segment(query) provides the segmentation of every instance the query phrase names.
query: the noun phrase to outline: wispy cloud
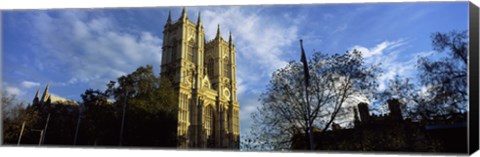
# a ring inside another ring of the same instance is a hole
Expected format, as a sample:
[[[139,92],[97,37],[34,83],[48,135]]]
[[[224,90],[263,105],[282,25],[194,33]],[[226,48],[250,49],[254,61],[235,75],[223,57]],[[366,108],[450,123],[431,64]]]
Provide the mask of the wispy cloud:
[[[416,64],[419,58],[422,57],[429,56],[435,52],[433,51],[427,51],[407,54],[409,58],[408,60],[404,60],[404,61],[399,60],[399,51],[398,51],[394,54],[390,56],[388,55],[383,57],[382,66],[384,70],[384,74],[379,78],[380,83],[381,83],[379,87],[380,90],[384,90],[386,88],[386,84],[387,80],[391,80],[397,75],[407,78],[415,79],[419,79],[415,76],[417,73],[417,69]],[[378,58],[377,61],[379,60]]]
[[[382,70],[382,74],[378,78],[379,86],[378,90],[382,90],[386,89],[387,81],[393,79],[397,75],[405,77],[415,78],[416,72],[416,67],[415,67],[417,60],[421,57],[427,56],[433,53],[433,51],[427,51],[423,52],[411,53],[404,52],[404,48],[408,46],[409,42],[401,39],[394,41],[384,41],[379,43],[371,48],[365,48],[367,47],[357,45],[350,49],[356,49],[362,52],[362,53],[366,59],[366,64],[380,64]]]
[[[354,47],[350,49],[356,49],[362,52],[363,57],[368,58],[369,58],[376,55],[381,55],[383,54],[385,50],[391,50],[396,48],[405,44],[405,40],[404,42],[401,38],[400,40],[394,41],[384,41],[371,48],[367,48],[363,46],[358,45],[352,46]]]
[[[5,88],[5,91],[9,94],[19,96],[24,94],[24,92],[20,89],[16,87],[12,87],[8,86]]]
[[[21,84],[23,87],[28,88],[36,87],[40,86],[40,83],[36,82],[28,81],[22,81]]]
[[[98,88],[106,83],[106,81],[114,79],[119,76],[124,74],[129,73],[139,66],[147,64],[158,65],[161,60],[161,46],[162,40],[149,32],[134,33],[122,31],[121,24],[117,23],[107,16],[101,14],[96,16],[91,15],[85,11],[71,11],[67,12],[57,12],[53,13],[41,12],[32,16],[32,21],[35,28],[42,47],[51,52],[37,56],[43,63],[48,62],[55,63],[52,65],[42,65],[52,71],[57,71],[56,75],[66,75],[65,80],[58,80],[60,85],[64,85],[73,84],[81,82],[87,83]]]
[[[345,31],[348,27],[348,25],[347,24],[343,24],[343,25],[337,27],[332,31],[332,35],[333,34],[339,33]]]
[[[326,13],[322,15],[323,19],[325,20],[329,20],[334,18],[335,16],[333,14],[329,13]]]
[[[252,113],[257,111],[257,106],[258,108],[261,104],[262,103],[256,99],[259,97],[259,94],[242,94],[244,95],[239,95],[239,100],[241,101],[240,113],[239,117],[240,119],[240,129],[242,133],[248,134],[250,133],[251,125],[253,121],[251,117],[251,115]]]

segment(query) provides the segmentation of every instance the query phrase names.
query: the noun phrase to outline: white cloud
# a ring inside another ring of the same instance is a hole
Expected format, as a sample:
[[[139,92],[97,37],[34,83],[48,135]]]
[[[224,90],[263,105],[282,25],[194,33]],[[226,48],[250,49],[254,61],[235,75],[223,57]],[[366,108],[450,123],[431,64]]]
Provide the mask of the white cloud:
[[[257,94],[253,94],[249,93],[238,97],[240,98],[239,99],[240,107],[240,116],[239,114],[240,122],[240,130],[243,135],[243,133],[247,134],[250,133],[250,127],[253,121],[251,117],[251,114],[257,111],[257,106],[258,108],[261,104],[262,103],[256,99],[260,96]]]
[[[370,49],[362,46],[357,45],[350,49],[356,49],[362,52],[363,57],[368,58],[373,57],[371,56],[379,55],[383,54],[385,50],[397,48],[398,47],[405,44],[405,43],[402,39],[396,41],[390,42],[392,41],[384,41],[381,43],[376,45],[375,47],[371,48]]]
[[[332,35],[333,34],[339,33],[345,31],[348,27],[348,25],[347,24],[343,24],[343,25],[336,27],[335,30],[332,31]]]
[[[14,95],[18,96],[23,94],[24,92],[19,89],[20,88],[12,87],[6,87],[5,90],[8,94]]]
[[[333,19],[335,16],[333,14],[329,13],[326,13],[322,15],[324,20],[326,20]]]
[[[391,80],[392,79],[397,75],[404,77],[417,78],[413,76],[416,74],[417,69],[416,65],[417,61],[420,57],[428,56],[434,53],[433,51],[428,51],[409,54],[410,55],[408,60],[404,60],[404,61],[399,60],[399,55],[400,51],[395,51],[387,55],[382,57],[377,58],[377,63],[381,63],[383,68],[384,68],[384,73],[379,79],[379,81],[383,84],[380,84],[380,86],[381,90],[385,89],[386,84],[387,80]]]
[[[381,75],[377,80],[379,83],[378,91],[379,89],[381,91],[386,89],[386,85],[388,80],[393,79],[395,75],[403,74],[407,71],[408,72],[413,71],[414,65],[405,65],[405,63],[398,61],[398,53],[401,52],[396,49],[399,46],[406,43],[401,40],[395,41],[397,42],[384,41],[378,44],[374,47],[369,49],[363,46],[357,45],[350,49],[356,49],[362,52],[362,54],[366,59],[366,64],[380,64],[383,71]]]
[[[36,82],[28,81],[22,81],[21,84],[23,87],[28,88],[36,87],[40,86],[40,83]]]
[[[246,83],[241,79],[243,78],[238,77],[237,80],[237,94],[243,94],[246,90],[247,88]]]
[[[427,56],[433,53],[433,51],[429,51],[414,53],[404,53],[404,47],[409,43],[401,39],[394,41],[384,41],[378,44],[374,47],[369,49],[363,46],[356,45],[350,50],[356,49],[362,52],[363,55],[366,59],[366,64],[380,64],[383,71],[382,75],[376,80],[379,82],[379,86],[378,90],[385,90],[387,87],[387,81],[393,79],[397,75],[404,77],[408,77],[413,78],[416,73],[416,67],[415,67],[417,60],[421,57]]]
[[[257,110],[257,106],[261,105],[259,104],[261,103],[257,101],[253,101],[249,103],[244,105],[241,109],[242,113],[241,111],[240,118],[242,120],[246,120],[250,119],[251,113],[255,112]]]
[[[86,82],[95,88],[102,88],[108,80],[112,80],[123,74],[130,73],[138,67],[150,64],[157,68],[161,60],[161,46],[162,40],[158,37],[149,32],[139,31],[139,33],[134,33],[122,31],[123,26],[110,19],[108,16],[96,16],[88,15],[88,12],[74,11],[60,12],[56,16],[43,12],[39,13],[32,17],[32,22],[35,27],[40,42],[45,49],[50,50],[50,53],[38,53],[38,60],[42,60],[42,62],[53,62],[43,66],[51,71],[56,71],[58,75],[62,75],[66,78],[59,84],[64,85]]]

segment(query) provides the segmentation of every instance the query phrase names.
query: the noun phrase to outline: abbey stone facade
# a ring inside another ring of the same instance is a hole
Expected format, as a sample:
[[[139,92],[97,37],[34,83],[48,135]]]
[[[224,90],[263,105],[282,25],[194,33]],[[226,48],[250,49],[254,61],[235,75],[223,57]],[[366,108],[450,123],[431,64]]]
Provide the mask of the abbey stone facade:
[[[178,140],[178,147],[183,148],[224,148],[239,149],[239,104],[237,100],[236,77],[236,60],[235,62],[236,51],[230,34],[228,41],[224,40],[221,36],[219,26],[214,40],[206,41],[201,19],[199,12],[197,23],[192,22],[187,16],[185,8],[183,8],[181,17],[176,21],[172,21],[170,13],[165,27],[164,25],[161,70],[161,76],[166,77],[172,81],[174,87],[178,97],[178,128],[177,132]]]

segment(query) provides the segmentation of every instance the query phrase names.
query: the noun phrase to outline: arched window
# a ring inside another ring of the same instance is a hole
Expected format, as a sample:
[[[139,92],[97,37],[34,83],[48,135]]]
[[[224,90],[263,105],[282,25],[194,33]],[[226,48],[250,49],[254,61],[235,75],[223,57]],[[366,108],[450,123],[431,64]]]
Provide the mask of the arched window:
[[[192,40],[190,40],[188,45],[187,48],[187,59],[192,62],[194,61],[194,57],[193,52],[194,54],[194,41]]]
[[[211,57],[210,59],[208,59],[207,65],[208,75],[210,79],[212,79],[214,75],[214,61]]]
[[[225,57],[223,62],[224,64],[223,69],[224,67],[224,76],[227,77],[228,77],[229,67],[229,62],[228,57]]]
[[[214,125],[214,110],[212,106],[210,105],[206,108],[205,117],[205,131],[207,135],[208,136],[209,136],[213,135]]]
[[[170,62],[173,62],[175,59],[175,47],[171,47],[173,48],[170,48],[170,53],[169,51],[170,58],[169,56]]]
[[[165,56],[166,63],[170,63],[171,59],[171,54],[170,56],[171,52],[171,48],[167,46],[165,49],[164,54],[165,52],[164,56]]]
[[[171,50],[170,53],[171,56],[170,59],[171,62],[175,61],[177,58],[177,45],[174,45]]]

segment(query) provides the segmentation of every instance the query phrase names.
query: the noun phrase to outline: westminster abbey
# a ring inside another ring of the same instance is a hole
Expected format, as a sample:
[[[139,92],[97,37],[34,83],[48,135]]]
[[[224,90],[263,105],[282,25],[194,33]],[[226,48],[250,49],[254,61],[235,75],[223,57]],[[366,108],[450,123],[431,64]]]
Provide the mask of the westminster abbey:
[[[221,36],[219,26],[214,40],[206,41],[200,14],[200,12],[196,23],[192,22],[187,16],[185,8],[184,7],[181,16],[177,21],[172,21],[170,12],[163,33],[163,40],[161,70],[161,76],[166,77],[172,81],[174,87],[178,97],[178,128],[177,132],[179,148],[222,148],[239,149],[239,105],[236,94],[236,51],[230,34],[228,41],[224,40]]]

